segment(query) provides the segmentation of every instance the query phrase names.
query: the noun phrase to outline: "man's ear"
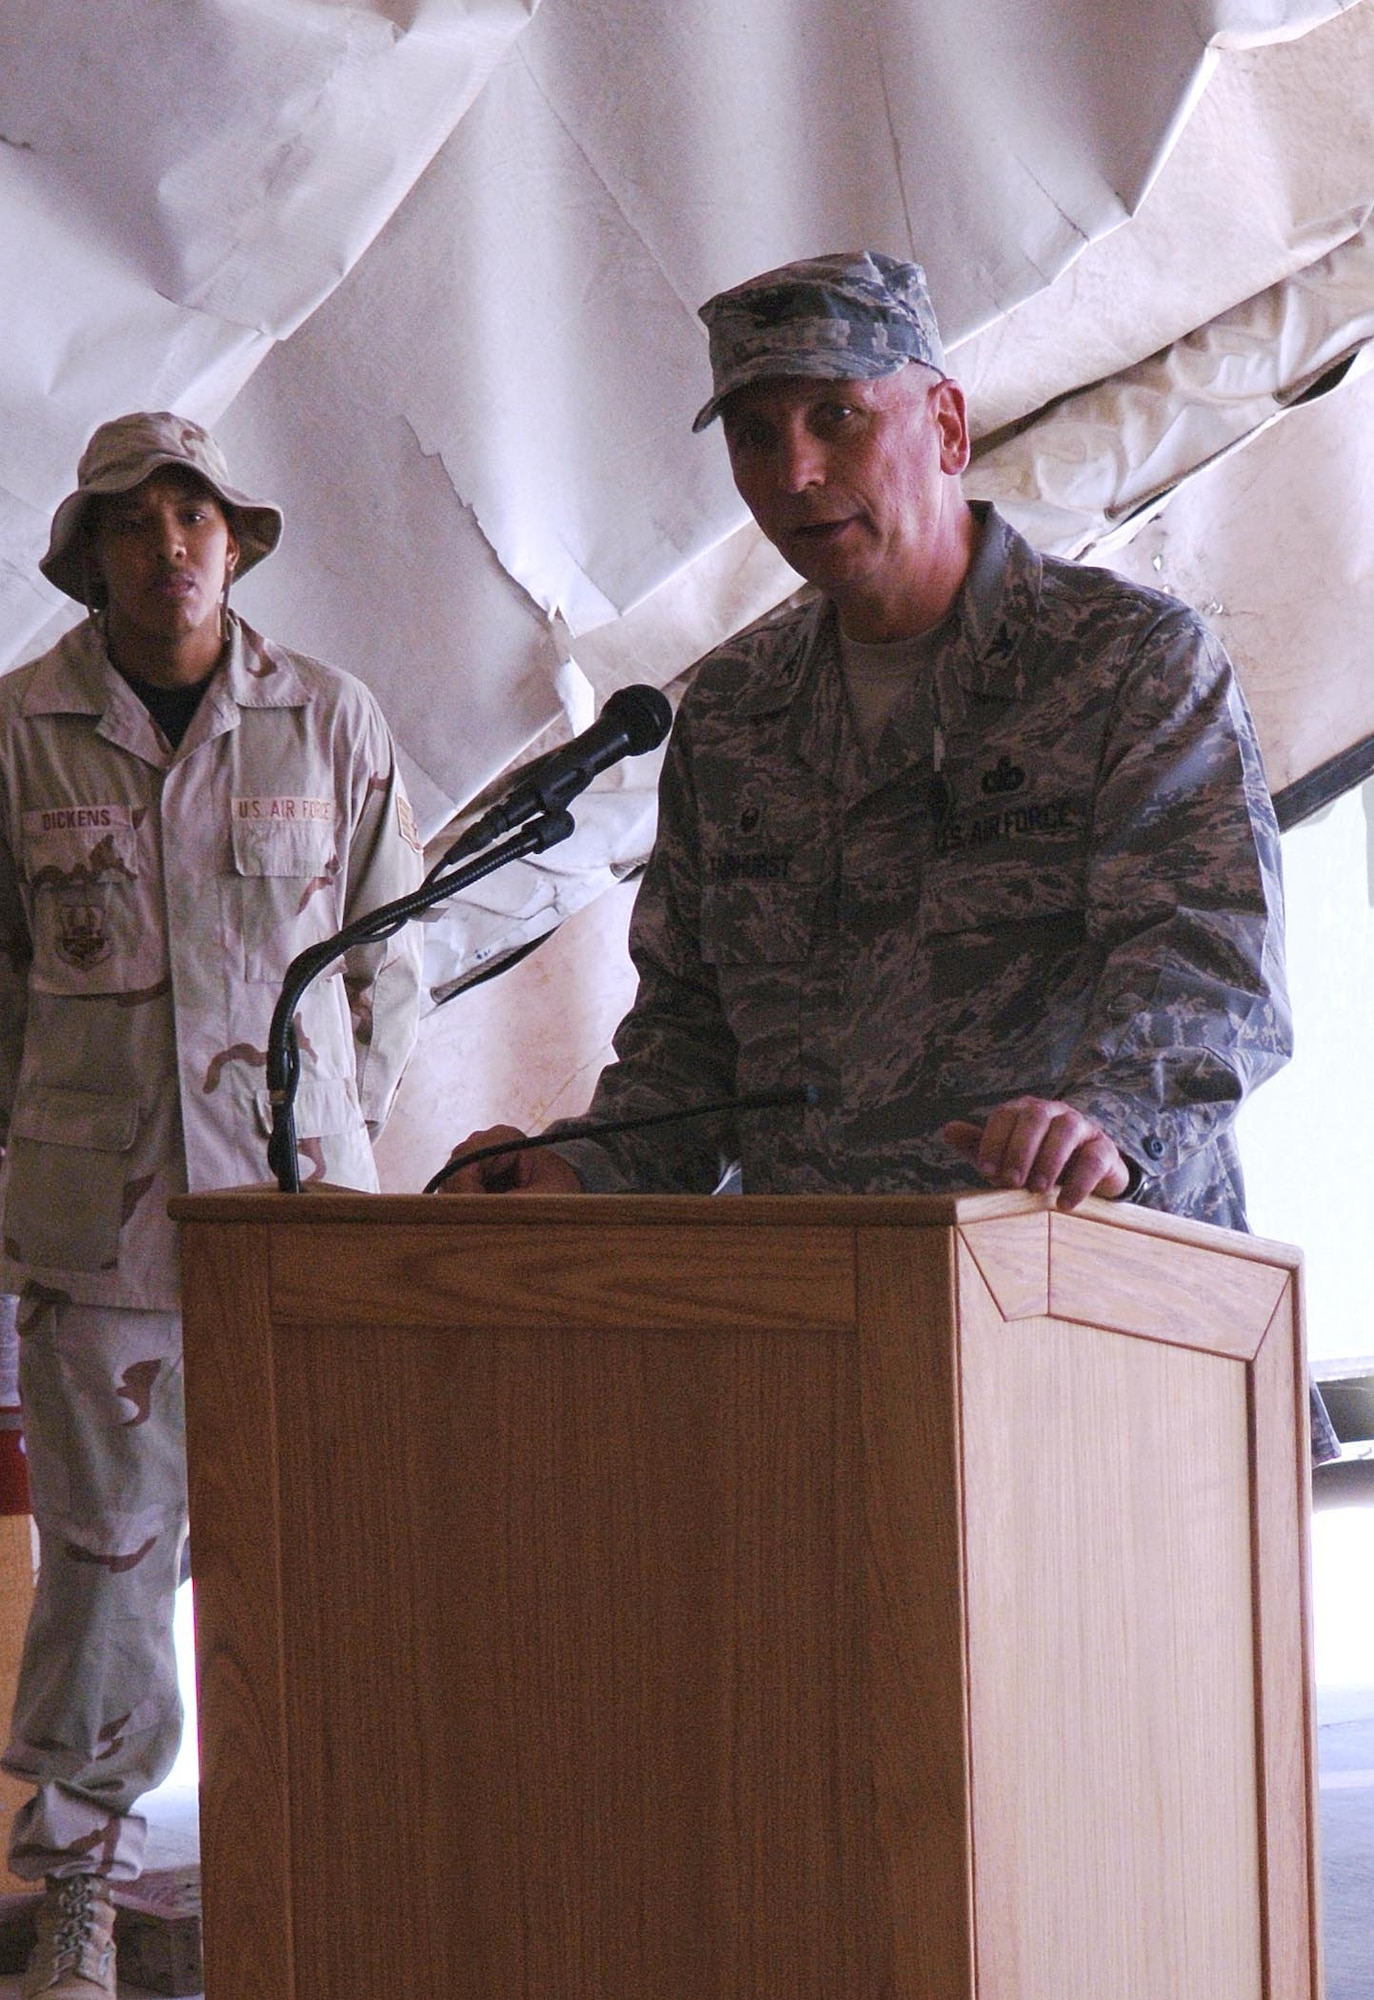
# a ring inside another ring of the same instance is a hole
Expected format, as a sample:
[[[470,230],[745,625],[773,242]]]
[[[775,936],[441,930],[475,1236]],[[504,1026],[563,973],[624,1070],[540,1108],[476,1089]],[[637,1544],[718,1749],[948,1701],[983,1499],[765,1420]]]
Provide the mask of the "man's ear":
[[[941,447],[940,458],[941,470],[955,477],[966,469],[972,453],[965,396],[961,386],[950,378],[944,378],[936,385],[932,400]]]

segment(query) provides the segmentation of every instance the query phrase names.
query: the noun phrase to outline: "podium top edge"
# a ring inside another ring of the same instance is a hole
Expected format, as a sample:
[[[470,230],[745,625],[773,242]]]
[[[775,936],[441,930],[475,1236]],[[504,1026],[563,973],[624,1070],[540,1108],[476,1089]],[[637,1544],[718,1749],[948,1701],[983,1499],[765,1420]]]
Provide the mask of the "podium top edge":
[[[1048,1214],[1067,1222],[1086,1221],[1294,1268],[1301,1263],[1301,1252],[1294,1247],[1151,1209],[1094,1199],[1061,1218],[1048,1197],[1020,1191],[929,1195],[818,1194],[733,1196],[659,1195],[465,1195],[381,1194],[329,1186],[306,1188],[300,1196],[287,1195],[270,1185],[176,1196],[167,1205],[177,1223],[313,1226],[385,1223],[400,1227],[552,1225],[729,1226],[812,1228],[964,1228],[989,1221]]]

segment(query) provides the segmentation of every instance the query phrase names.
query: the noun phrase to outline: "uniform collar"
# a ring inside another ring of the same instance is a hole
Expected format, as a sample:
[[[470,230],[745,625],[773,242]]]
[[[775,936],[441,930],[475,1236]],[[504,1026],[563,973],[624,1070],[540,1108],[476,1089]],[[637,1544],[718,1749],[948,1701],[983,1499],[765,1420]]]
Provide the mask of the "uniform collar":
[[[26,716],[62,713],[102,714],[108,706],[116,683],[123,686],[111,668],[93,619],[88,618],[67,633],[33,668],[23,695],[22,711]]]
[[[266,640],[235,614],[231,614],[231,644],[226,668],[208,692],[211,696],[221,689],[239,708],[302,707],[312,698],[289,653]]]
[[[64,636],[36,665],[22,703],[25,715],[68,713],[104,715],[114,706],[137,699],[110,662],[95,621],[89,617]],[[207,691],[206,701],[219,697],[239,707],[299,707],[312,699],[290,655],[270,643],[233,614],[229,657]]]
[[[743,718],[781,717],[782,739],[792,756],[838,783],[851,749],[842,682],[836,666],[838,629],[832,604],[816,593],[740,634],[750,676],[739,698],[737,712]],[[796,696],[805,688],[807,698],[797,703]]]
[[[290,656],[231,614],[231,638],[228,657],[216,674],[178,751],[171,757],[146,708],[110,662],[100,632],[90,617],[72,630],[38,663],[24,696],[23,711],[26,715],[69,713],[97,716],[96,733],[154,765],[164,768],[212,737],[238,727],[242,708],[302,707],[312,698]]]
[[[955,608],[949,639],[936,658],[931,676],[914,687],[888,725],[866,777],[856,779],[838,657],[838,630],[832,605],[818,594],[802,600],[799,606],[749,629],[746,650],[751,672],[737,710],[742,717],[761,717],[790,710],[803,687],[809,695],[787,719],[786,735],[802,762],[839,782],[842,772],[850,774],[843,789],[877,790],[912,762],[930,758],[936,733],[952,738],[984,702],[1024,700],[1029,690],[1027,634],[1036,628],[1043,570],[1039,555],[986,501],[972,504],[981,532]]]
[[[986,502],[972,502],[971,508],[982,529],[958,604],[958,626],[948,654],[949,669],[960,687],[968,693],[1007,700],[1023,700],[1028,692],[1026,651],[1021,642],[1038,622],[1043,564],[1037,552]]]
[[[808,676],[819,637],[828,627],[833,615],[827,600],[819,594],[807,592],[740,634],[738,640],[726,641],[725,654],[740,643],[750,670],[749,682],[739,698],[738,712],[744,718],[762,717],[787,708]]]
[[[1023,636],[1037,625],[1043,567],[1039,555],[986,501],[970,505],[982,529],[956,606],[954,628],[936,671],[942,707],[967,712],[953,690],[1005,700],[1024,699],[1027,689]],[[834,635],[833,610],[825,598],[815,593],[778,619],[778,644],[768,645],[767,620],[749,631],[751,680],[738,705],[741,716],[763,716],[787,708],[810,676]]]

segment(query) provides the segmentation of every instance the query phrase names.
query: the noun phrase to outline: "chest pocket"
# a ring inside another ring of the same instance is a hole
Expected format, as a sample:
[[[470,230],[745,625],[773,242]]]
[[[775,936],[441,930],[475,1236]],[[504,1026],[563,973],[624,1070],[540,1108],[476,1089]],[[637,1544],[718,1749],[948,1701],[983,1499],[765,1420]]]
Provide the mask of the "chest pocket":
[[[1082,868],[1076,863],[1016,857],[994,849],[986,859],[976,860],[964,853],[928,863],[921,884],[919,931],[922,941],[1005,942],[1017,926],[1034,927],[1036,943],[1080,942],[1085,926]]]
[[[814,883],[791,880],[736,879],[703,887],[700,932],[701,957],[713,970],[722,1011],[737,1043],[736,1085],[743,1092],[796,1080],[800,1073],[802,996],[815,943],[819,893]]]
[[[235,820],[232,824],[231,875],[225,886],[225,940],[232,961],[241,964],[243,976],[250,981],[279,983],[293,956],[335,930],[335,900],[329,892],[337,870],[332,824],[325,822],[286,824]]]
[[[725,883],[709,883],[703,886],[701,912],[701,951],[704,962],[721,967],[743,967],[794,963],[808,956],[813,945],[818,897],[816,885],[804,881],[739,879]]]
[[[161,921],[153,909],[158,899],[140,858],[138,832],[131,826],[113,826],[101,829],[56,828],[23,833],[23,849],[34,949],[31,979],[36,990],[61,995],[93,995],[145,990],[160,981],[166,970]]]

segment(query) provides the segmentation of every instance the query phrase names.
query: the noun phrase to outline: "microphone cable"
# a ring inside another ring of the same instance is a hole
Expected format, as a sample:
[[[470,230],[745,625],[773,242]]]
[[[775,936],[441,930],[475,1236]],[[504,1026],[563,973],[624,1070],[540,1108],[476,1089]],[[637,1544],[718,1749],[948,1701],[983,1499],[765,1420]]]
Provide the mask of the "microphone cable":
[[[730,1099],[611,1121],[569,1121],[585,1125],[584,1130],[564,1130],[486,1146],[449,1161],[424,1187],[425,1194],[437,1193],[460,1169],[497,1157],[542,1148],[584,1138],[594,1138],[721,1114],[818,1104],[821,1092],[814,1084],[751,1093]]]

